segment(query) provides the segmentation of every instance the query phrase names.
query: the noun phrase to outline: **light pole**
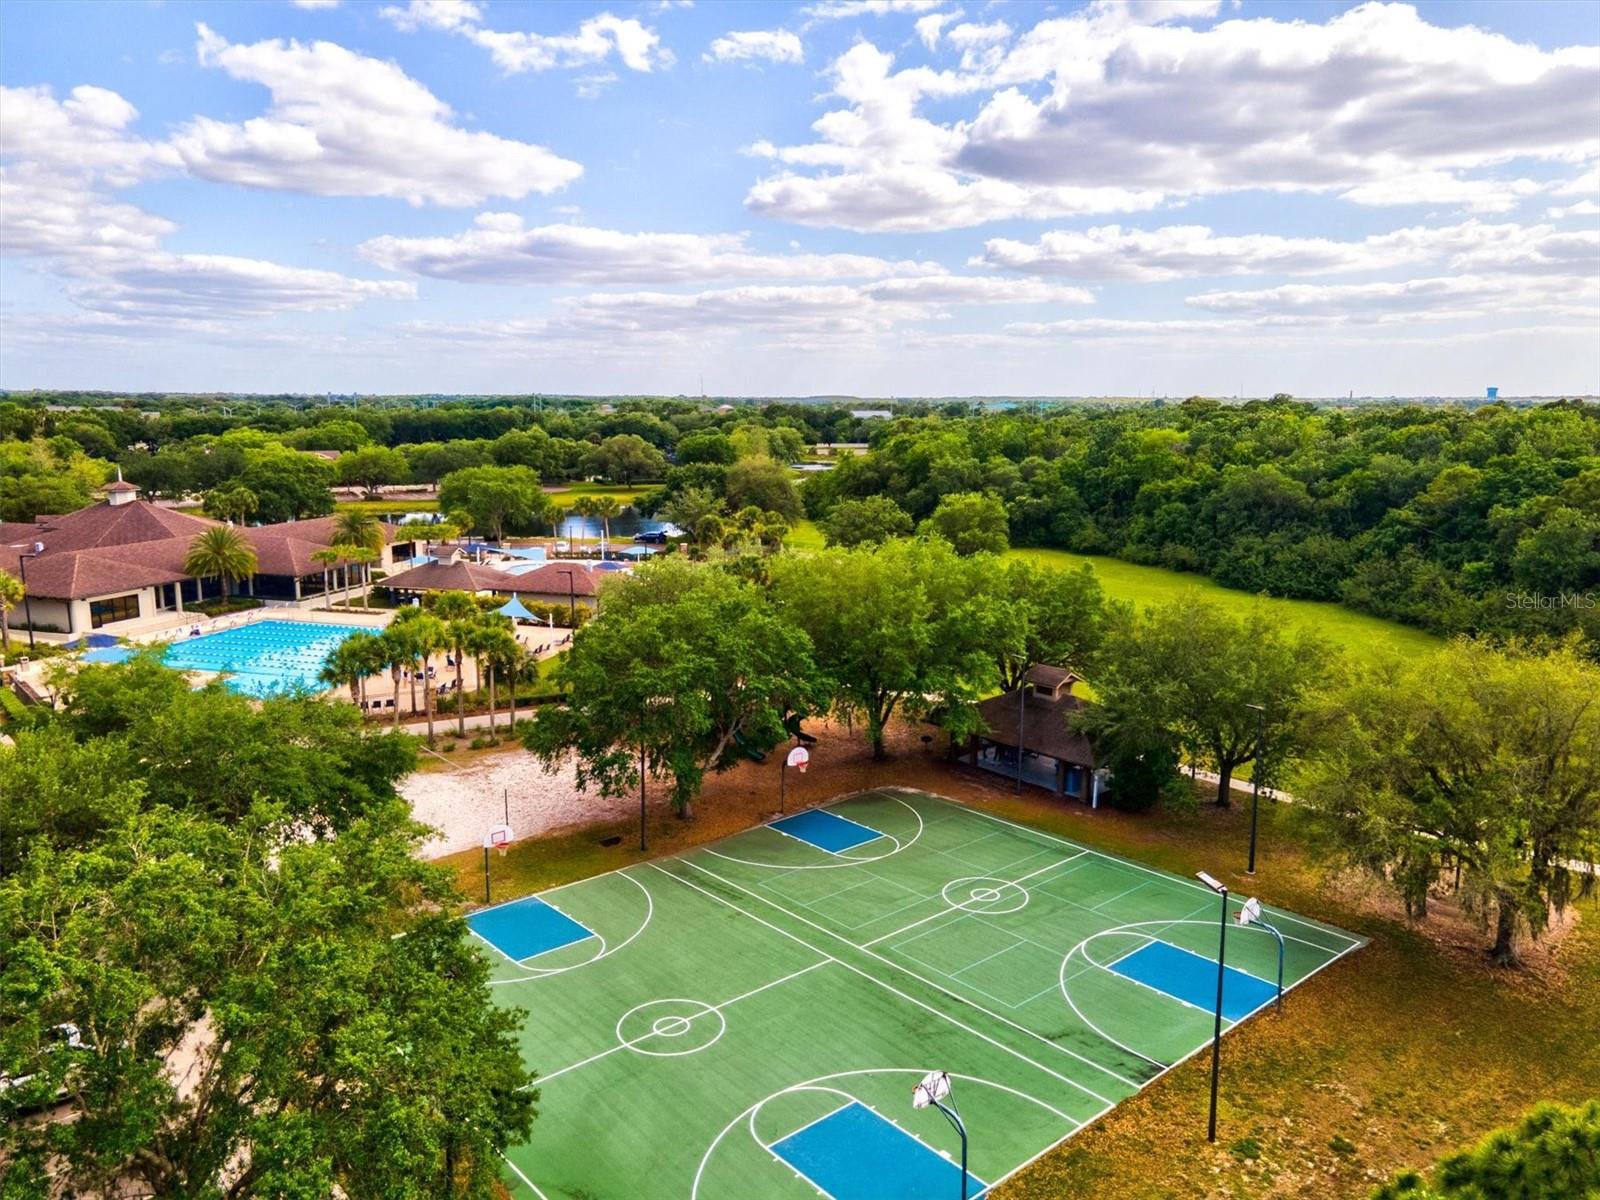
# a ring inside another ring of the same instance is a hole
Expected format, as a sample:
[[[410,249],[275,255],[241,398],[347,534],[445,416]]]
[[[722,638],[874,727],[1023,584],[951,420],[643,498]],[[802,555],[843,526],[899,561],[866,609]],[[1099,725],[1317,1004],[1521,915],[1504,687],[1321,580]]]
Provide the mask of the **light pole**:
[[[1018,685],[1019,701],[1019,713],[1016,782],[1016,792],[1019,797],[1022,793],[1023,779],[1023,751],[1025,736],[1025,715],[1027,688],[1026,664],[1024,662],[1024,669]]]
[[[1221,898],[1221,916],[1219,928],[1219,949],[1217,967],[1217,992],[1214,1023],[1212,1068],[1208,1130],[1208,1141],[1214,1143],[1216,1139],[1217,1113],[1220,1070],[1220,1038],[1222,1030],[1223,1001],[1228,891],[1226,886],[1206,872],[1200,872],[1196,875],[1207,887],[1218,893]]]
[[[568,576],[569,594],[569,622],[571,628],[576,629],[575,610],[575,594],[574,571],[570,569],[564,569],[558,568],[555,573]]]
[[[1282,933],[1274,926],[1263,919],[1261,905],[1258,899],[1251,897],[1244,903],[1236,916],[1237,922],[1242,926],[1255,925],[1265,929],[1275,937],[1278,947],[1277,991],[1275,1006],[1275,1011],[1281,1014],[1284,988],[1285,939]]]
[[[25,619],[28,625],[28,637],[30,650],[35,649],[35,634],[31,612],[31,597],[27,587],[26,568],[26,562],[30,559],[35,558],[42,554],[45,548],[42,542],[35,541],[31,552],[19,554],[19,565],[20,579],[24,593],[24,607]],[[69,619],[69,628],[71,623]]]
[[[930,1106],[935,1107],[943,1114],[958,1133],[961,1144],[961,1155],[959,1189],[960,1200],[968,1200],[968,1137],[966,1128],[955,1106],[949,1073],[941,1071],[931,1071],[913,1088],[913,1108],[920,1109]]]
[[[1252,876],[1255,872],[1257,845],[1257,830],[1262,760],[1263,726],[1265,709],[1263,705],[1249,703],[1246,708],[1254,710],[1257,715],[1256,740],[1254,758],[1252,766],[1252,782],[1253,786],[1248,860],[1246,873]]]

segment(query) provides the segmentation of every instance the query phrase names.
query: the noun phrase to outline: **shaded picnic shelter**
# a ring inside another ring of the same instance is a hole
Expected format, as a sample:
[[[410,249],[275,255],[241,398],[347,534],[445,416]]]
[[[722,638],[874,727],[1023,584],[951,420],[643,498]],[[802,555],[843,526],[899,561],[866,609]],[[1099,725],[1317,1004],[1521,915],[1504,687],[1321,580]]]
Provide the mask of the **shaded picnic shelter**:
[[[1070,728],[1069,718],[1083,709],[1086,703],[1071,690],[1080,677],[1061,667],[1034,663],[1025,673],[1019,686],[977,704],[982,723],[980,731],[970,737],[958,755],[980,768],[1016,779],[1019,753],[1023,781],[1096,806],[1104,786],[1089,737]]]

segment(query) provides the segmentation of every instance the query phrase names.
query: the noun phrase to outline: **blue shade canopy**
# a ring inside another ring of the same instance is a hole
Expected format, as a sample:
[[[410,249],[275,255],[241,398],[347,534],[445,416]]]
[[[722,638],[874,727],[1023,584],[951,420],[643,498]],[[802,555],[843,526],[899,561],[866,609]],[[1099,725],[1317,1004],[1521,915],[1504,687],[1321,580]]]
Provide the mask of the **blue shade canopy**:
[[[91,633],[72,640],[66,644],[69,649],[75,649],[86,648],[93,649],[116,646],[120,640],[115,636],[106,634]]]
[[[506,603],[496,610],[498,614],[506,615],[514,619],[535,620],[534,614],[527,609],[520,600],[520,597],[514,594]]]
[[[521,548],[509,547],[501,547],[498,552],[512,557],[538,562],[546,561],[546,550],[542,547],[525,547]]]

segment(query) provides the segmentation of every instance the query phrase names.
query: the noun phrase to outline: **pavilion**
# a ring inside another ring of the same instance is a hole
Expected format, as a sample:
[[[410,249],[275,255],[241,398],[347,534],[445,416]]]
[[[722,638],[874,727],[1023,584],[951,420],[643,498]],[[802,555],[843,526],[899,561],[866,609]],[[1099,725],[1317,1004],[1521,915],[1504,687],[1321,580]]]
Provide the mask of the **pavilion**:
[[[1089,737],[1070,728],[1069,717],[1083,709],[1085,702],[1071,692],[1079,677],[1060,667],[1036,663],[1027,670],[1019,687],[978,703],[983,731],[972,736],[959,753],[975,766],[1016,778],[1020,746],[1023,781],[1096,805],[1104,786]]]

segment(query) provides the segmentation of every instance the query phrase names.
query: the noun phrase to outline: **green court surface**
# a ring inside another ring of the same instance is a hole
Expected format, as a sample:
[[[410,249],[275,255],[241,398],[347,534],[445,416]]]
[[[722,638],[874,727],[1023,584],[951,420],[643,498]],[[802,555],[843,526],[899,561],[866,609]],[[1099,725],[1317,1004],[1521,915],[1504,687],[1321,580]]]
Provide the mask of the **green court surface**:
[[[998,1183],[1210,1041],[1216,989],[1219,899],[1198,883],[1123,860],[925,793],[886,788],[842,800],[782,829],[764,826],[682,856],[637,865],[473,914],[469,921],[495,961],[496,997],[528,1011],[522,1044],[543,1096],[530,1141],[507,1154],[513,1194],[559,1200],[908,1197],[958,1188],[958,1139],[935,1109],[913,1110],[911,1087],[928,1069],[948,1070],[969,1134],[973,1194]],[[1274,1002],[1279,942],[1265,929],[1229,924],[1225,1010],[1243,1019]],[[1364,944],[1350,934],[1267,906],[1263,915],[1284,935],[1286,988]]]

